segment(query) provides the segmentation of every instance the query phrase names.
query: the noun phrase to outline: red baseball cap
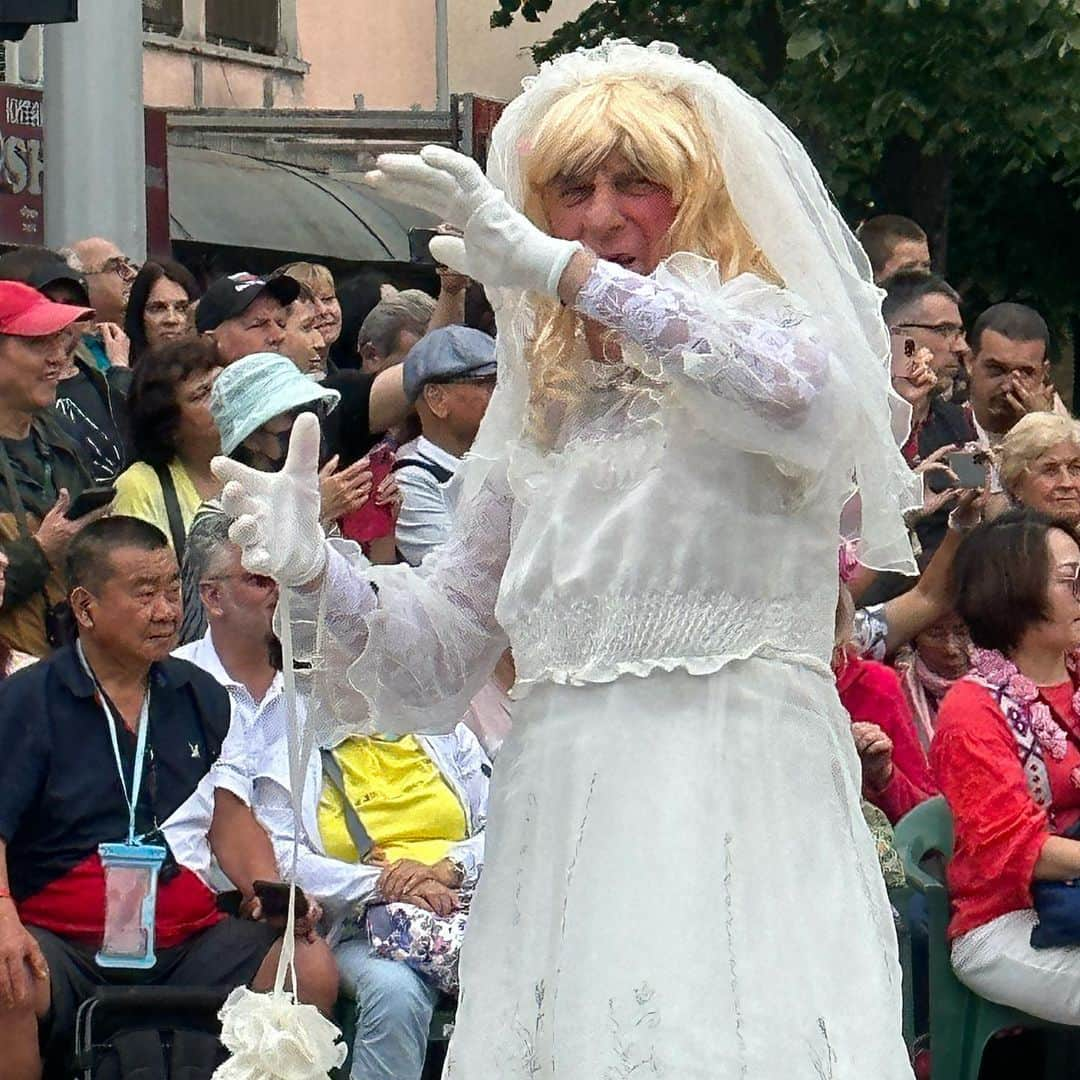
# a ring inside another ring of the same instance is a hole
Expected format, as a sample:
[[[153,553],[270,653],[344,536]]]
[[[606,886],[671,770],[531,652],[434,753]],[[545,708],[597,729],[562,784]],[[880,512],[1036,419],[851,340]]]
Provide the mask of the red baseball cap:
[[[0,334],[23,337],[44,337],[58,332],[74,322],[94,316],[94,309],[53,302],[31,286],[16,281],[0,281]]]

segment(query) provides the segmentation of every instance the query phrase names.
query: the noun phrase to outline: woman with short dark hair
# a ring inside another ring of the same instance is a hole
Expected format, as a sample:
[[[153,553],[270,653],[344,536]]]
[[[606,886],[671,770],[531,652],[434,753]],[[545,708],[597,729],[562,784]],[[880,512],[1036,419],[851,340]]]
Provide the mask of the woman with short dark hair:
[[[222,365],[212,338],[192,336],[148,351],[135,371],[129,404],[136,461],[118,478],[114,512],[140,518],[158,526],[167,537],[180,558],[187,530],[201,502],[217,495],[221,486],[209,469],[211,460],[220,450],[220,439],[209,408],[210,391]]]
[[[170,259],[164,258],[145,262],[132,283],[125,318],[125,330],[131,342],[131,365],[135,366],[147,350],[194,333],[193,318],[195,303],[201,295],[202,291],[193,275],[182,265]]]
[[[1080,1024],[1080,927],[1076,926],[1076,945],[1035,949],[1030,940],[1038,920],[1031,891],[1038,882],[1060,882],[1080,877],[1080,842],[1069,835],[1080,819],[1080,537],[1070,523],[1030,511],[1013,511],[975,529],[965,540],[953,565],[957,609],[968,625],[975,648],[972,671],[946,695],[939,712],[930,756],[934,775],[953,812],[956,848],[947,872],[953,911],[949,932],[954,967],[960,979],[981,996],[1060,1023]]]

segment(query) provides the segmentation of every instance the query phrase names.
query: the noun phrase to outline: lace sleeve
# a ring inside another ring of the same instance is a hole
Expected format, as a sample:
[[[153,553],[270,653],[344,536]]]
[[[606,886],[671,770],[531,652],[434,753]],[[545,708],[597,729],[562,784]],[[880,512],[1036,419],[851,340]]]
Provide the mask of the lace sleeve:
[[[813,335],[808,316],[787,293],[747,274],[718,289],[690,290],[663,267],[648,278],[599,259],[580,293],[575,306],[581,313],[623,333],[642,348],[649,362],[641,365],[648,375],[686,378],[702,385],[712,394],[734,401],[783,429],[799,425],[827,379],[829,353]]]
[[[449,539],[416,569],[404,565],[372,566],[353,545],[350,555],[343,544],[331,555],[321,591],[305,601],[308,610],[294,610],[292,622],[300,668],[310,670],[310,688],[319,738],[341,738],[358,733],[450,732],[462,718],[471,699],[490,675],[507,642],[494,611],[510,545],[511,498],[504,481],[490,476],[483,490],[464,507]]]

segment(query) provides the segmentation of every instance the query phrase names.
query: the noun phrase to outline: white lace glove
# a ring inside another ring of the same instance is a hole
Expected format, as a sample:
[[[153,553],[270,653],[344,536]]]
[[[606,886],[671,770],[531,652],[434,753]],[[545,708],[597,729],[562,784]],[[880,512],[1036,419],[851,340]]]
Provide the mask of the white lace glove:
[[[235,519],[229,531],[230,539],[242,549],[242,565],[250,572],[271,577],[283,586],[295,588],[307,584],[322,573],[327,559],[326,544],[320,522],[321,500],[318,473],[320,430],[318,417],[305,412],[295,420],[283,468],[277,473],[260,472],[228,458],[218,457],[213,460],[211,470],[224,484],[221,501],[224,511]]]
[[[366,181],[387,196],[422,208],[463,231],[463,239],[443,235],[432,239],[429,246],[434,259],[488,286],[526,289],[556,297],[560,279],[573,253],[583,248],[579,243],[556,239],[544,233],[508,203],[503,193],[490,182],[473,160],[445,147],[425,146],[419,154],[388,154],[378,157],[378,169],[365,175]]]

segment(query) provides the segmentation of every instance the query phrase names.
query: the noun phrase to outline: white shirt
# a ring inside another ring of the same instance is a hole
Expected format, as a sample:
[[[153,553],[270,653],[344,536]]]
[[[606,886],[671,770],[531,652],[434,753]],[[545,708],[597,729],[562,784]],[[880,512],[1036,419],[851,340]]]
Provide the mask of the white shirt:
[[[451,531],[453,505],[448,491],[449,481],[441,483],[428,471],[420,467],[407,465],[395,472],[403,500],[396,528],[396,544],[401,554],[410,565],[418,566],[427,554],[445,542]],[[398,460],[422,459],[446,470],[453,476],[462,461],[421,435],[409,453],[399,452]]]
[[[175,650],[173,655],[191,662],[213,676],[228,692],[232,705],[234,722],[239,720],[246,762],[245,771],[249,782],[243,800],[250,805],[251,799],[251,780],[258,772],[262,758],[267,749],[280,739],[284,739],[287,729],[287,713],[282,673],[277,672],[262,700],[257,702],[246,686],[234,679],[224,667],[213,641],[212,630],[208,628],[204,636]]]
[[[209,628],[203,638],[178,648],[172,655],[196,665],[214,677],[229,693],[232,715],[229,730],[216,763],[191,796],[162,826],[162,830],[178,863],[196,873],[213,888],[220,890],[232,887],[214,863],[208,839],[214,808],[214,793],[217,788],[228,790],[247,805],[251,806],[254,778],[270,740],[285,733],[286,715],[282,675],[278,673],[262,701],[257,703],[248,690],[229,675],[220,661]]]

